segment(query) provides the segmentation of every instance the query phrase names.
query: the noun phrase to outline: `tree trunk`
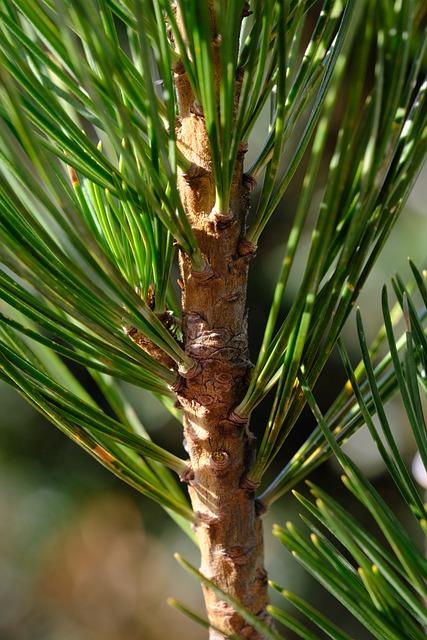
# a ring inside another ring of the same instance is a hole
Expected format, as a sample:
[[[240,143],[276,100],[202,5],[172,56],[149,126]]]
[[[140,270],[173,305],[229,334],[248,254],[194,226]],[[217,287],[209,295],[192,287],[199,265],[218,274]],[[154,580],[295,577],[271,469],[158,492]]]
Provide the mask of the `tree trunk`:
[[[194,100],[186,75],[179,64],[174,71],[180,109],[177,137],[180,147],[193,165],[186,175],[180,176],[178,185],[184,207],[207,263],[205,272],[194,272],[186,255],[181,253],[183,329],[185,350],[198,364],[192,375],[181,380],[177,393],[184,412],[184,433],[191,465],[188,476],[190,497],[196,517],[195,529],[201,552],[201,571],[258,617],[267,619],[267,576],[263,564],[263,542],[262,523],[256,508],[254,488],[245,484],[245,475],[252,458],[254,439],[247,424],[233,414],[233,409],[241,400],[247,387],[250,364],[248,351],[246,293],[249,257],[253,248],[242,242],[249,200],[250,181],[246,180],[243,171],[244,147],[238,159],[232,186],[229,212],[215,211],[215,185],[204,118]],[[210,623],[226,633],[253,640],[261,640],[261,636],[229,606],[204,587],[204,597]],[[210,640],[218,640],[224,636],[212,630]]]

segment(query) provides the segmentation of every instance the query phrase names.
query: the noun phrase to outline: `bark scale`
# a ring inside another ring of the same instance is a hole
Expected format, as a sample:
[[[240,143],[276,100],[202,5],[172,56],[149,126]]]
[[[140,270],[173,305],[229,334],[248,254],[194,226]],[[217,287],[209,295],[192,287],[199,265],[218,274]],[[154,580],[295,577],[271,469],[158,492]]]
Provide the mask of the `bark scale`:
[[[184,413],[184,434],[190,459],[189,492],[196,519],[195,529],[201,552],[201,571],[253,613],[267,621],[267,575],[264,567],[262,522],[256,507],[254,489],[245,485],[245,476],[253,455],[254,439],[247,425],[233,415],[233,408],[238,405],[246,390],[251,365],[248,350],[246,297],[248,266],[247,248],[242,241],[248,208],[250,183],[243,174],[243,147],[236,166],[232,187],[229,212],[215,211],[215,187],[208,140],[204,118],[194,100],[187,78],[181,67],[177,64],[175,75],[180,111],[177,135],[178,144],[192,164],[187,174],[180,176],[178,186],[183,204],[200,247],[209,265],[204,273],[194,272],[186,254],[180,254],[184,346],[186,351],[198,364],[193,376],[181,380],[176,392]],[[249,625],[229,606],[204,587],[206,608],[211,624],[229,634],[252,640],[261,640],[262,636]],[[211,630],[210,640],[222,639],[223,635]]]

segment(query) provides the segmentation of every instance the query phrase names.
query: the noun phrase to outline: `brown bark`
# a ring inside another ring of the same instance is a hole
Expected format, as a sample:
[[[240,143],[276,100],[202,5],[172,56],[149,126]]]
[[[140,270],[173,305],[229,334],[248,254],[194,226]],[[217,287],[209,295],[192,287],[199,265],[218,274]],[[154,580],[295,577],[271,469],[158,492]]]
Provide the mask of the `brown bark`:
[[[205,272],[194,272],[186,254],[181,254],[183,329],[185,350],[199,365],[193,377],[182,379],[177,393],[184,412],[184,431],[191,464],[189,491],[196,518],[195,529],[201,552],[201,571],[253,613],[266,620],[267,578],[263,563],[263,540],[261,519],[257,513],[253,488],[245,486],[245,475],[252,457],[254,439],[247,425],[231,413],[246,391],[250,364],[248,350],[246,296],[248,261],[245,244],[239,246],[243,237],[249,199],[248,184],[243,175],[243,152],[238,159],[233,181],[229,212],[214,212],[215,187],[205,123],[198,106],[193,104],[193,97],[186,77],[179,65],[176,69],[176,82],[181,114],[177,135],[179,145],[192,164],[190,171],[179,178],[179,189],[183,204],[199,244],[208,264]],[[261,640],[261,636],[229,606],[208,589],[203,590],[209,621],[225,632],[246,639]],[[211,630],[211,640],[224,637]]]

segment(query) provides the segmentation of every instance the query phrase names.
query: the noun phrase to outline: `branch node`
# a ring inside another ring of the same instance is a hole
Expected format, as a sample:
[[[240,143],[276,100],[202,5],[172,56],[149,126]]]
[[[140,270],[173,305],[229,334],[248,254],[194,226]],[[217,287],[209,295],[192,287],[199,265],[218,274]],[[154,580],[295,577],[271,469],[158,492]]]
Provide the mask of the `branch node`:
[[[201,178],[207,175],[207,171],[199,165],[195,163],[191,163],[191,164],[187,171],[184,173],[182,175],[186,182],[191,186],[192,182]]]
[[[247,153],[248,149],[248,143],[245,141],[243,141],[239,143],[237,154],[239,158],[243,158],[243,156]]]
[[[244,173],[242,177],[242,181],[243,185],[247,190],[248,192],[252,192],[255,189],[257,182],[255,178],[252,174],[246,173]]]
[[[194,472],[190,465],[189,464],[179,476],[180,481],[187,484],[194,480]]]
[[[188,369],[186,369],[178,368],[178,372],[183,379],[189,380],[193,379],[201,373],[202,367],[200,363],[196,361],[194,361],[193,365]]]
[[[256,516],[260,517],[266,513],[267,512],[267,508],[265,504],[259,499],[255,499],[255,510]]]
[[[203,284],[215,276],[212,268],[209,262],[206,259],[202,271],[197,271],[193,269],[191,272],[190,277],[194,278],[198,283]]]
[[[190,107],[190,112],[197,117],[203,118],[204,114],[202,106],[198,101],[194,100]]]
[[[251,493],[254,493],[258,487],[259,487],[260,483],[259,481],[255,481],[251,479],[246,475],[244,475],[241,480],[240,484],[240,488],[245,490]]]
[[[236,221],[235,215],[231,212],[227,214],[215,211],[210,214],[210,217],[214,224],[216,230],[222,231],[228,228],[233,225]]]
[[[175,382],[170,387],[171,391],[172,391],[177,394],[178,394],[182,391],[185,384],[185,380],[183,376],[179,374]]]
[[[241,426],[245,426],[247,425],[249,420],[248,417],[244,417],[239,415],[233,410],[232,410],[228,417],[228,420],[237,425]]]
[[[239,242],[237,250],[240,257],[245,258],[249,260],[255,257],[257,250],[257,245],[249,240],[243,239]]]
[[[197,527],[203,524],[209,526],[207,527],[211,527],[218,523],[218,517],[214,515],[210,515],[210,514],[198,511],[196,512],[195,513],[195,527]]]

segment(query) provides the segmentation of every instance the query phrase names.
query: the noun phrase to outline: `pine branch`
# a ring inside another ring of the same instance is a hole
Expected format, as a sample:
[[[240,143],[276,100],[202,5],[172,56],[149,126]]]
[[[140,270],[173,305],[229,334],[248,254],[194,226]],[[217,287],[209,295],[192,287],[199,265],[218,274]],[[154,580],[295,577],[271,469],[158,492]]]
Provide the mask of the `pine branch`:
[[[293,528],[275,531],[317,577],[381,638],[420,637],[419,595],[424,594],[424,560],[395,517],[339,446],[365,422],[416,522],[424,526],[424,507],[393,438],[383,403],[399,390],[423,461],[427,460],[424,418],[420,392],[425,392],[427,291],[423,275],[411,264],[416,285],[410,291],[397,275],[392,282],[399,308],[390,314],[387,291],[383,293],[384,329],[369,350],[360,316],[357,320],[363,360],[355,370],[342,352],[349,382],[323,417],[312,392],[340,336],[345,322],[415,182],[426,153],[425,8],[421,0],[323,0],[220,0],[0,0],[0,376],[69,437],[131,486],[158,502],[201,547],[202,572],[181,561],[203,583],[209,623],[183,605],[175,605],[209,628],[211,637],[278,638],[270,614],[306,639],[317,637],[300,621],[268,604],[260,513],[333,452],[345,470],[347,487],[369,510],[390,545],[386,551],[325,494],[313,488],[318,504],[299,498],[310,514],[311,545]],[[249,263],[281,203],[300,176],[299,197],[283,247],[283,260],[260,350],[253,369],[249,360],[246,299]],[[189,457],[187,462],[152,442],[121,392],[117,379],[149,390],[182,424]],[[308,402],[319,424],[297,454],[257,499],[254,493]],[[103,393],[111,411],[101,410],[72,375],[63,361],[85,366]],[[282,309],[307,227],[311,233],[301,283],[286,315]],[[287,599],[331,638],[347,636],[310,605],[286,592]],[[257,450],[249,424],[251,413],[271,393],[271,414]],[[357,573],[312,519],[320,521],[341,541],[361,568]],[[256,124],[264,125],[265,135],[249,168],[244,161]],[[396,340],[393,325],[402,316],[406,324],[405,335]],[[188,483],[191,508],[173,476]],[[377,348],[386,341],[390,352],[377,361]],[[260,182],[257,202],[250,203],[256,180]],[[180,297],[172,280],[179,267]],[[378,416],[382,436],[371,418]]]
[[[304,567],[327,589],[378,639],[407,637],[415,639],[422,638],[427,621],[424,604],[426,593],[427,563],[422,553],[414,543],[412,535],[405,531],[392,511],[337,443],[329,425],[322,415],[304,376],[300,373],[302,389],[324,436],[339,462],[345,474],[342,478],[345,486],[368,511],[385,537],[386,545],[356,521],[352,515],[325,491],[309,483],[315,503],[294,491],[296,497],[309,515],[300,516],[311,532],[310,541],[289,522],[285,528],[275,526],[274,533]],[[368,350],[360,314],[357,318],[359,339],[368,383],[379,422],[378,426],[373,422],[347,355],[341,347],[341,351],[351,385],[368,428],[390,475],[421,530],[425,530],[426,508],[415,486],[394,439],[386,415]],[[386,333],[398,387],[417,445],[424,449],[427,432],[420,402],[416,351],[425,340],[425,331],[414,317],[417,331],[412,334],[406,297],[402,301],[406,318],[406,352],[403,363],[399,357],[385,292],[383,302]],[[272,583],[277,590],[309,619],[332,638],[346,638],[345,634],[311,606],[293,594]],[[347,550],[357,567],[357,571],[325,532],[330,533],[340,546]],[[277,609],[276,618],[295,630],[295,624]],[[300,637],[306,637],[301,629]]]

